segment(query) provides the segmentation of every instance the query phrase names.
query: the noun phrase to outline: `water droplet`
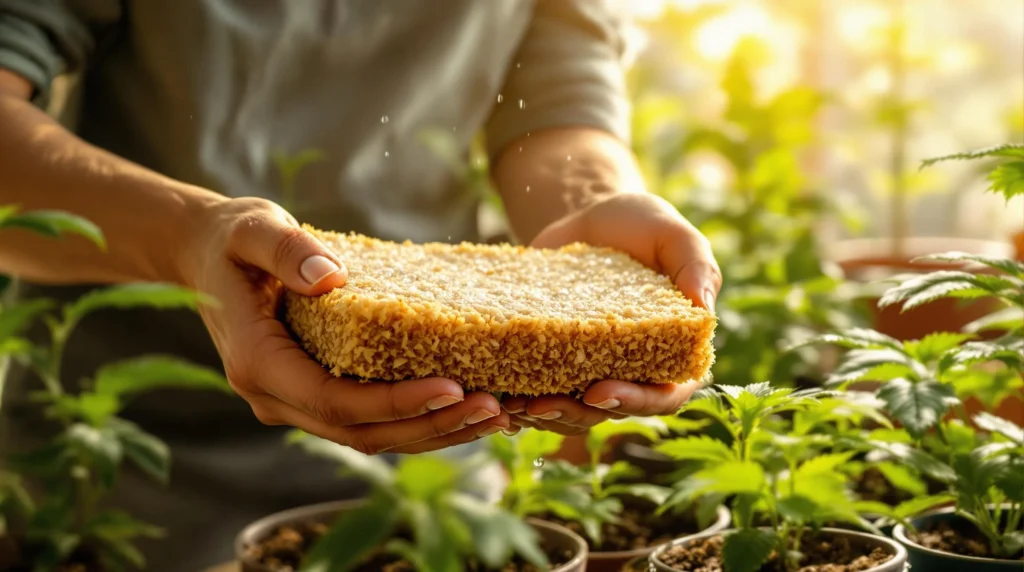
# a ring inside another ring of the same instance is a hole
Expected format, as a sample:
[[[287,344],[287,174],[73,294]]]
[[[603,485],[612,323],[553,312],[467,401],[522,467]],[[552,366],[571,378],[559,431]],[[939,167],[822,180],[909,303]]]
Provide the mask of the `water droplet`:
[[[526,135],[528,137],[530,136],[530,132],[527,132]]]
[[[567,155],[567,161],[571,161],[572,159],[570,154],[568,157]]]
[[[448,235],[447,240],[451,241],[452,238],[451,235]]]
[[[516,66],[517,69],[521,67],[521,63],[517,61]]]
[[[545,463],[545,459],[541,457],[537,457],[533,462],[534,467],[539,468],[543,467]]]
[[[452,129],[453,132],[455,132],[457,128],[456,126],[453,126]]]
[[[385,115],[381,117],[381,123],[384,124],[388,123],[389,121],[389,117],[386,115]]]
[[[387,151],[384,152],[384,157],[387,158],[390,156],[389,152]]]
[[[523,148],[520,146],[518,149],[519,152],[522,152]]]
[[[503,99],[503,95],[499,93],[497,96],[497,101],[498,103],[502,103]]]
[[[518,104],[519,109],[524,109],[525,107],[525,102],[523,99],[519,99]]]
[[[528,194],[531,190],[531,188],[528,184],[525,189]]]

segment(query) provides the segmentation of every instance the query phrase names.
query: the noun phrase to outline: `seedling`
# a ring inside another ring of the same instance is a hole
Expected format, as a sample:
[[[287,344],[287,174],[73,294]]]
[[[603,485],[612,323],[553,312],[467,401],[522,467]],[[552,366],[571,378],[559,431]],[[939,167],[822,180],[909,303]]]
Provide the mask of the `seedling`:
[[[109,364],[99,369],[77,394],[68,393],[61,379],[61,364],[64,347],[76,325],[90,313],[100,309],[145,307],[194,309],[213,300],[184,288],[162,284],[126,284],[92,292],[63,307],[59,315],[52,314],[53,302],[36,298],[0,310],[0,358],[16,359],[32,369],[44,386],[31,396],[61,428],[59,434],[38,451],[8,456],[8,471],[0,471],[0,564],[23,566],[30,562],[35,570],[52,570],[69,561],[114,571],[144,566],[144,558],[133,542],[140,537],[158,537],[162,531],[123,512],[103,506],[104,496],[112,489],[125,460],[161,484],[169,482],[170,456],[167,445],[137,425],[117,416],[132,397],[150,390],[165,388],[192,388],[231,392],[220,373],[169,356],[146,356]],[[53,237],[71,233],[86,237],[99,247],[105,246],[101,231],[88,221],[63,212],[39,211],[17,214],[15,207],[0,208],[0,229],[27,228]],[[34,345],[22,335],[36,319],[42,319],[49,328],[50,342],[47,346]],[[26,476],[37,478],[45,494],[40,501],[34,500],[25,487]]]
[[[548,562],[535,531],[517,516],[466,491],[472,489],[471,478],[485,459],[479,458],[457,464],[437,456],[405,456],[395,468],[379,457],[367,456],[345,447],[295,430],[289,434],[288,441],[301,447],[308,453],[335,461],[342,467],[342,474],[355,476],[372,486],[372,491],[362,506],[349,512],[342,513],[306,556],[302,571],[319,572],[348,570],[379,551],[407,560],[418,570],[442,572],[465,572],[473,562],[495,570],[509,562],[514,554],[545,570]]]

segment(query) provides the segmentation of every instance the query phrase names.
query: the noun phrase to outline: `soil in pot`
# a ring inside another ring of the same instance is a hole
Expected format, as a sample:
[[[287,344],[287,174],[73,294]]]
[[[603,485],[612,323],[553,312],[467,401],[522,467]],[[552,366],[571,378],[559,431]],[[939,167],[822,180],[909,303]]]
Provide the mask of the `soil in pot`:
[[[976,527],[965,521],[957,519],[934,522],[926,529],[906,533],[909,539],[927,548],[944,552],[966,556],[985,558],[998,558],[991,553],[988,541]],[[1011,556],[1008,560],[1019,560],[1024,561],[1024,549]]]
[[[248,557],[272,570],[283,572],[291,572],[298,569],[303,558],[319,538],[327,532],[329,525],[322,522],[310,521],[296,524],[284,525],[277,528],[265,539],[251,546]],[[353,568],[353,572],[415,572],[415,568],[408,562],[396,556],[382,552],[373,553],[363,564]],[[562,565],[570,561],[574,555],[570,550],[560,550],[545,546],[542,538],[542,544],[552,568]],[[522,560],[518,556],[500,570],[502,572],[543,572],[535,566]],[[466,570],[472,572],[482,572],[487,569],[481,565],[469,565]],[[411,539],[407,534],[398,534],[396,538]]]
[[[690,513],[655,515],[655,506],[627,505],[619,515],[619,523],[604,523],[602,530],[602,541],[599,546],[595,545],[578,522],[564,520],[552,515],[542,516],[543,520],[562,526],[582,536],[587,542],[592,554],[603,552],[623,552],[657,547],[681,536],[701,531],[695,516]]]
[[[806,535],[800,546],[805,557],[798,572],[862,572],[879,566],[893,557],[880,547],[869,548],[848,538],[824,534]],[[660,559],[664,564],[682,572],[724,572],[721,554],[723,539],[721,535],[701,539],[685,544],[673,546],[660,555]],[[761,568],[759,572],[787,572],[778,554],[774,552]]]

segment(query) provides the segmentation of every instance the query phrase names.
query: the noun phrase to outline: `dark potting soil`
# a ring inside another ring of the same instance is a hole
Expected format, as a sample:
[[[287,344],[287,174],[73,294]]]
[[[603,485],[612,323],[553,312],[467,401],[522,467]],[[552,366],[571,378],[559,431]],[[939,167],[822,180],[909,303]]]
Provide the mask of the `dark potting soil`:
[[[985,536],[972,525],[965,522],[953,521],[955,522],[943,521],[927,529],[914,532],[908,532],[908,537],[915,542],[927,548],[965,556],[988,558],[998,558],[992,554],[989,544]],[[1024,560],[1024,549],[1011,557],[1007,560]]]
[[[0,541],[0,571],[7,572],[31,572],[36,569],[34,562],[36,553],[34,547],[28,546],[20,539],[9,536],[1,536]],[[52,572],[104,572],[105,568],[100,563],[94,551],[86,547],[82,547],[71,554],[67,561],[58,565]]]
[[[266,539],[250,548],[247,556],[276,572],[293,572],[299,569],[303,557],[328,530],[328,525],[316,522],[309,522],[279,527]],[[352,572],[415,572],[415,568],[407,561],[395,556],[381,552],[376,552],[360,565],[354,568]],[[494,572],[545,572],[517,556],[507,565]],[[556,550],[546,547],[542,544],[552,568],[562,565],[570,561],[574,555],[571,551]],[[481,565],[472,564],[467,567],[467,572],[483,572],[488,569]]]
[[[797,572],[861,572],[882,564],[893,557],[880,548],[876,547],[869,549],[863,545],[851,543],[846,538],[827,535],[814,535],[803,540],[800,546],[805,557]],[[664,563],[681,572],[723,572],[722,558],[720,553],[723,540],[721,536],[715,536],[683,546],[675,546],[666,551],[660,558]],[[766,563],[760,568],[758,572],[786,572],[778,553],[773,552]]]
[[[867,467],[854,481],[854,489],[860,499],[867,501],[873,501],[882,502],[890,506],[894,506],[911,498],[910,494],[893,486],[877,468]]]
[[[699,527],[693,515],[654,515],[654,508],[644,509],[626,507],[619,515],[619,523],[603,523],[601,534],[601,545],[595,545],[579,523],[561,519],[553,515],[542,516],[543,520],[563,526],[578,534],[585,539],[592,552],[607,552],[628,551],[654,547],[664,544],[680,536],[698,532]]]

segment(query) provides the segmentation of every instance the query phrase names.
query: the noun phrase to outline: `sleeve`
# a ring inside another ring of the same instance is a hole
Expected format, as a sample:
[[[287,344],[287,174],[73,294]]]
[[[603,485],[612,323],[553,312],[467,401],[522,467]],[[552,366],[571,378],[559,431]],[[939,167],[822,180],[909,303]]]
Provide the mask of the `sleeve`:
[[[49,102],[52,81],[61,74],[75,72],[82,68],[95,50],[97,33],[101,24],[107,24],[120,18],[120,3],[115,0],[0,0],[0,67],[13,71],[29,80],[34,87],[33,102],[43,108]]]
[[[630,136],[630,107],[625,84],[627,36],[627,21],[624,0],[537,0],[531,21],[520,44],[516,58],[509,68],[502,94],[505,104],[497,106],[488,120],[485,130],[489,154],[493,159],[513,140],[533,130],[552,127],[585,126],[606,130],[628,143]]]

